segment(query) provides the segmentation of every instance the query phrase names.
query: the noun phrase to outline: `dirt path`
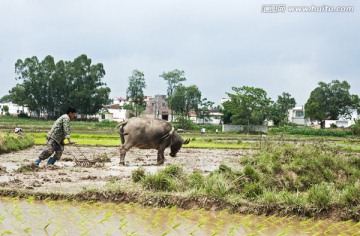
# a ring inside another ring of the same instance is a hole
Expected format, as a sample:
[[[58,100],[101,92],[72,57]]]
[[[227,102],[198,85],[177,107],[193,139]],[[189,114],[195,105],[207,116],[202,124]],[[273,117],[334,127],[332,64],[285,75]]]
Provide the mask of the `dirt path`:
[[[61,159],[53,166],[47,165],[45,161],[41,163],[39,168],[29,172],[19,173],[18,170],[23,165],[31,165],[45,146],[35,146],[22,151],[5,154],[0,154],[0,187],[21,188],[53,192],[74,193],[84,189],[93,188],[100,188],[110,180],[129,180],[131,177],[131,172],[140,166],[144,167],[147,173],[154,173],[164,168],[170,164],[179,164],[184,166],[184,170],[188,172],[199,171],[203,173],[207,173],[216,169],[222,163],[234,167],[239,167],[239,158],[240,158],[251,151],[245,150],[228,150],[200,149],[184,148],[178,153],[177,157],[173,158],[168,155],[169,150],[165,150],[166,156],[165,164],[162,166],[156,166],[156,150],[131,149],[127,154],[125,159],[127,166],[119,166],[119,152],[117,147],[79,147],[79,149],[73,146],[67,146]],[[91,167],[83,167],[77,166],[73,160],[73,155],[79,159],[83,155],[89,159],[93,160],[102,156],[110,158],[111,162],[97,163]]]

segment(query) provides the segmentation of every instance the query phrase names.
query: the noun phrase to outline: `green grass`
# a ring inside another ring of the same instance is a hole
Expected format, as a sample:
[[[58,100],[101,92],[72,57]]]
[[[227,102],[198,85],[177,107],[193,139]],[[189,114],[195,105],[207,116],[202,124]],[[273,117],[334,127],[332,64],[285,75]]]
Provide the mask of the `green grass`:
[[[95,146],[119,146],[122,144],[118,135],[98,134],[71,134],[71,140],[76,143],[80,145]],[[36,145],[42,145],[46,143],[46,133],[35,133],[33,134],[34,142]],[[65,143],[67,142],[66,140]]]
[[[0,154],[2,153],[6,153],[20,150],[25,149],[33,145],[34,143],[32,136],[28,134],[19,135],[15,134],[7,133],[0,133]]]
[[[152,174],[141,172],[141,178],[137,178],[137,182],[141,183],[144,189],[152,191],[171,192],[189,192],[195,195],[204,195],[226,201],[249,202],[257,207],[269,209],[281,209],[285,206],[289,209],[297,209],[304,212],[321,211],[337,208],[343,209],[355,218],[360,205],[360,158],[350,153],[340,152],[330,149],[323,143],[308,144],[270,143],[265,143],[260,150],[241,159],[242,169],[234,169],[223,164],[216,170],[206,175],[198,173],[186,173],[181,170],[181,166],[168,166],[162,171]]]

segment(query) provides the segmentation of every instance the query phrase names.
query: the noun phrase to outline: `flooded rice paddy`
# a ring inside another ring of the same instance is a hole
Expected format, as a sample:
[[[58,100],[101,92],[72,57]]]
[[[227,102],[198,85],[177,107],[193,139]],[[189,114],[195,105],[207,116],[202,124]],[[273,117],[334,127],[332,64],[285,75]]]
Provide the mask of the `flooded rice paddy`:
[[[160,208],[146,207],[135,204],[96,203],[88,202],[84,203],[63,201],[36,201],[32,198],[25,200],[20,200],[16,198],[0,198],[0,235],[119,235],[359,235],[360,229],[360,224],[350,221],[342,222],[316,221],[312,219],[303,220],[293,217],[262,216],[231,214],[225,211],[221,212],[216,212],[201,210],[183,210],[175,207],[169,208]]]

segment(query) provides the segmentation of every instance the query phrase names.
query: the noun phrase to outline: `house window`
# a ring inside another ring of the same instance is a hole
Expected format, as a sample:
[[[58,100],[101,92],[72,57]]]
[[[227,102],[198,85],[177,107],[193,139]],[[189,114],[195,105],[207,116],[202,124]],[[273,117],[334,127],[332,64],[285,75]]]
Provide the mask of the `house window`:
[[[303,117],[304,116],[304,112],[302,111],[295,111],[295,117]]]

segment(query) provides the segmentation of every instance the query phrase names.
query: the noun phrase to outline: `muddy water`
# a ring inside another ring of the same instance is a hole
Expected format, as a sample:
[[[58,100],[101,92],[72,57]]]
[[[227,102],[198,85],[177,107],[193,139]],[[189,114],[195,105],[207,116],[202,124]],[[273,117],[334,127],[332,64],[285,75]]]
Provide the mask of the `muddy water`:
[[[295,218],[287,217],[282,218],[273,216],[269,217],[261,216],[230,214],[226,212],[212,212],[201,210],[183,210],[175,208],[150,208],[132,204],[82,203],[59,201],[36,201],[32,199],[22,200],[6,198],[0,198],[0,235],[10,234],[15,235],[316,235],[354,235],[360,231],[360,225],[350,221],[344,222],[315,221],[311,220],[301,221]]]

